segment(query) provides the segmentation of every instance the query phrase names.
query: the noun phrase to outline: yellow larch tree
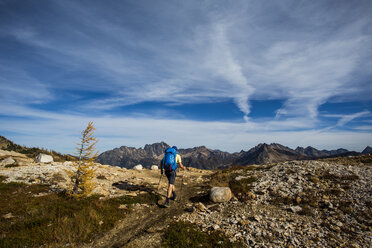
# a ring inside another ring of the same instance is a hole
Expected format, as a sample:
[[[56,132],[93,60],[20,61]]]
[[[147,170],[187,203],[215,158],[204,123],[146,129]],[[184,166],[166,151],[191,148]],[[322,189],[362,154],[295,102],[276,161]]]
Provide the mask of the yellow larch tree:
[[[93,135],[95,130],[95,128],[92,121],[90,121],[87,127],[82,133],[81,141],[76,148],[79,161],[74,165],[77,166],[76,172],[72,174],[73,186],[72,190],[70,192],[71,195],[76,198],[84,197],[90,195],[95,185],[93,181],[94,173],[94,166],[95,160],[98,154],[95,150],[95,146],[98,141]]]

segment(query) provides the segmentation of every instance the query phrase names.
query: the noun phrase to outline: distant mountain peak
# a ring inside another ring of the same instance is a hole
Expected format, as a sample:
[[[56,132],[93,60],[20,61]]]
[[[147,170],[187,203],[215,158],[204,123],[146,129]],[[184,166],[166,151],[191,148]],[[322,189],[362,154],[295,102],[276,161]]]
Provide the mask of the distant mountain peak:
[[[162,142],[155,143],[151,144],[147,144],[144,146],[144,150],[150,154],[150,156],[159,156],[164,153],[165,149],[171,146],[168,145],[168,144],[162,141]]]
[[[234,162],[239,165],[259,164],[273,162],[278,162],[282,161],[291,160],[305,159],[307,156],[300,155],[294,150],[284,146],[277,143],[272,143],[269,145],[265,143],[260,143],[260,144],[251,149],[247,152],[242,152],[241,156]]]
[[[368,146],[362,151],[362,154],[368,154],[372,153],[372,147]]]

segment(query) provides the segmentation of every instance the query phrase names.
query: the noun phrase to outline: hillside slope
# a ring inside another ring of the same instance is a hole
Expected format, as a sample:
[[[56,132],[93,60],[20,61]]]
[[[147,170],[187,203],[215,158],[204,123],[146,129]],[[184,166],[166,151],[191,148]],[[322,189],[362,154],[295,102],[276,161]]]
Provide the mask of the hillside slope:
[[[4,150],[17,152],[23,154],[24,154],[28,157],[34,159],[37,155],[41,153],[51,155],[54,159],[54,161],[59,161],[74,160],[74,157],[56,152],[56,151],[44,149],[42,148],[30,147],[22,146],[15,143],[2,136],[0,136],[0,149]]]

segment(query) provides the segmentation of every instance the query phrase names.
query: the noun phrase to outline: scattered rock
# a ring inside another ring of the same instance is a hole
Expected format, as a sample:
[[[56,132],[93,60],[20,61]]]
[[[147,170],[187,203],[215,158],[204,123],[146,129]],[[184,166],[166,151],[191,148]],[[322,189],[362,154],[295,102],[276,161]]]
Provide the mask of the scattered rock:
[[[250,192],[247,193],[248,198],[253,200],[257,197],[256,196],[254,193]]]
[[[251,216],[247,218],[249,219],[248,220],[252,221],[256,221],[257,222],[261,221],[261,217],[259,216]]]
[[[43,163],[52,163],[53,161],[53,157],[49,155],[40,153],[35,159],[36,162]]]
[[[210,200],[217,203],[228,202],[232,197],[232,193],[230,188],[228,187],[214,187],[211,189],[210,196]]]
[[[120,206],[119,204],[119,209],[124,209],[124,210],[128,209],[128,206],[125,204],[121,204]]]
[[[249,224],[249,222],[243,220],[239,220],[239,222],[238,222],[241,226],[245,226]]]
[[[234,201],[232,202],[238,202],[239,200],[234,194],[231,199]]]
[[[220,204],[211,204],[213,205],[208,205],[207,208],[211,211],[219,211],[220,209]]]
[[[337,221],[336,224],[338,227],[342,227],[343,225],[343,223],[339,221]]]
[[[25,162],[21,161],[17,161],[16,164],[18,166],[25,166],[28,164]]]
[[[213,229],[216,230],[220,229],[220,226],[216,224],[217,225],[213,225]]]
[[[110,195],[110,194],[109,190],[103,188],[98,186],[99,187],[95,187],[92,192],[93,194],[106,196],[109,195]]]
[[[42,192],[40,193],[32,196],[36,197],[40,197],[48,195],[50,193],[44,192]]]
[[[241,181],[240,180],[248,178],[248,176],[238,176],[234,179],[237,181]]]
[[[15,217],[11,214],[13,213],[9,213],[2,216],[5,220],[6,219],[14,218]]]
[[[199,202],[195,204],[195,208],[200,211],[202,212],[206,211],[207,208],[206,207],[203,203]]]
[[[297,213],[303,210],[302,209],[300,206],[292,206],[288,209],[290,209],[290,211],[294,212],[292,213]]]
[[[65,161],[63,164],[63,165],[67,166],[71,166],[75,163],[74,162],[70,161]]]
[[[133,169],[138,170],[139,170],[139,171],[143,169],[143,166],[140,164],[136,165],[133,167]]]
[[[158,170],[160,168],[156,165],[152,165],[151,168],[151,170]]]
[[[125,195],[136,197],[138,194],[135,192],[130,192]]]

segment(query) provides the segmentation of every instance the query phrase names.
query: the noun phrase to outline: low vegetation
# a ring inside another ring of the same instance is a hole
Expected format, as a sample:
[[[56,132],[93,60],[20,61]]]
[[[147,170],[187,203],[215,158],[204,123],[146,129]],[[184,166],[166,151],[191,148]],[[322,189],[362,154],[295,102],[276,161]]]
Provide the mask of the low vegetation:
[[[0,247],[39,247],[43,245],[54,247],[62,247],[69,243],[71,244],[75,243],[88,242],[97,234],[101,234],[112,228],[117,221],[124,218],[131,204],[140,203],[146,203],[148,204],[156,202],[156,196],[151,194],[141,194],[137,197],[131,196],[126,196],[104,200],[100,200],[98,196],[93,196],[81,199],[75,199],[65,194],[50,193],[47,185],[28,185],[20,183],[3,183],[4,177],[0,177],[0,199],[7,199],[0,202]],[[127,204],[129,206],[122,209],[118,207],[123,204]]]
[[[234,243],[230,242],[228,238],[221,233],[216,231],[211,231],[208,233],[203,232],[198,229],[196,225],[186,222],[174,222],[170,224],[162,238],[162,247],[168,247],[189,248],[204,247],[206,248],[223,247],[227,248],[232,247],[242,247],[242,243]]]
[[[355,156],[341,157],[329,158],[321,159],[319,160],[324,161],[330,163],[335,163],[345,165],[350,165],[357,166],[355,165],[364,166],[371,166],[372,164],[372,154],[366,154],[364,155]]]
[[[6,165],[5,168],[19,167],[20,166],[16,163],[8,165]]]
[[[251,184],[257,180],[257,178],[253,176],[249,177],[238,180],[234,179],[230,180],[229,185],[230,188],[232,192],[239,200],[244,201],[249,199],[248,194],[249,191],[250,193],[251,187],[252,189]]]

